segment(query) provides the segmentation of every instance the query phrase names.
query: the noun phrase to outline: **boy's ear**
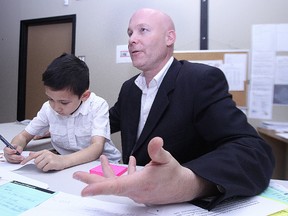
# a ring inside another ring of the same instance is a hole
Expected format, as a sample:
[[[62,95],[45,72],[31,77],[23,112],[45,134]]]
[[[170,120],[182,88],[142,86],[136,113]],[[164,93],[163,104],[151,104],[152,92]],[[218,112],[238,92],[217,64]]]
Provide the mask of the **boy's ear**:
[[[81,99],[83,102],[87,100],[89,97],[91,93],[90,90],[87,90],[82,94]]]

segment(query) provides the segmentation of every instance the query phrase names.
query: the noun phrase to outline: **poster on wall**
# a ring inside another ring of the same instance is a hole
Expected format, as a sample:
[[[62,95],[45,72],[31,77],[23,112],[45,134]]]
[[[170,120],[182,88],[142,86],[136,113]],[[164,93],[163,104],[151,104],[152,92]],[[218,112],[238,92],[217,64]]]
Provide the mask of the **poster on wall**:
[[[274,104],[283,105],[288,105],[288,56],[277,56],[276,59],[276,63],[274,81],[274,95],[273,102]]]
[[[249,98],[249,105],[248,116],[251,118],[268,119],[272,119],[273,104],[278,105],[288,105],[288,40],[287,42],[288,34],[288,24],[265,24],[261,25],[253,25],[252,29],[251,70]]]

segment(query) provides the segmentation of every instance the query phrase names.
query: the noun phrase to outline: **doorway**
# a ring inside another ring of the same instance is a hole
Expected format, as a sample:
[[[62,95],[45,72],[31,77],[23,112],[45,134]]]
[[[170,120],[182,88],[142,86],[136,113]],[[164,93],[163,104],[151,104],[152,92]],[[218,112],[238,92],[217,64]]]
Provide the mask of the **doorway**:
[[[35,116],[42,105],[47,100],[42,81],[42,74],[50,63],[64,52],[68,53],[75,54],[75,43],[76,21],[76,15],[68,15],[64,16],[52,17],[39,19],[25,20],[21,21],[20,26],[20,43],[19,60],[18,83],[17,115],[17,120],[21,121],[25,119],[31,119]]]

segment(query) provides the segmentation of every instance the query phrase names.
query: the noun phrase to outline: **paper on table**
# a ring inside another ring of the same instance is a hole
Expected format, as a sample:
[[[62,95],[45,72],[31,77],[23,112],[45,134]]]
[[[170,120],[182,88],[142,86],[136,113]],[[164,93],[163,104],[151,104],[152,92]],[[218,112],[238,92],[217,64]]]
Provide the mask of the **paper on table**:
[[[40,211],[42,216],[60,215],[79,216],[77,215],[86,216],[104,216],[108,215],[135,216],[151,215],[158,216],[186,216],[190,215],[207,216],[211,215],[232,216],[253,215],[262,216],[270,214],[281,210],[287,207],[285,204],[259,196],[228,201],[221,204],[211,211],[205,210],[191,204],[186,203],[170,205],[154,206],[147,206],[135,204],[117,204],[117,203],[101,201],[96,199],[78,196],[60,192],[38,206],[23,213],[22,216],[28,216],[38,215]]]
[[[18,164],[8,163],[5,158],[3,154],[3,150],[0,150],[0,168],[4,168],[3,169],[11,171],[16,170],[26,165],[30,164],[34,164],[34,160],[32,160],[28,162],[24,165]],[[23,151],[21,154],[22,156],[27,157],[29,155],[30,151]]]
[[[7,182],[7,181],[11,181],[15,180],[21,182],[33,185],[39,187],[47,189],[48,188],[48,184],[34,179],[30,178],[24,176],[10,171],[2,168],[1,166],[0,168],[0,185]]]
[[[287,132],[288,132],[288,122],[284,122],[272,121],[264,121],[261,123],[261,127],[266,128],[271,130],[275,130],[275,131],[280,133]]]
[[[110,215],[127,216],[136,216],[147,215],[146,209],[144,205],[132,205],[120,204],[109,202],[101,201],[96,199],[77,196],[61,192],[58,192],[55,196],[44,202],[38,206],[27,211],[20,215],[23,216],[29,216],[38,215],[41,211],[41,216],[62,215],[77,216],[81,215],[82,216],[106,216]],[[53,208],[50,207],[53,206]]]
[[[275,134],[283,138],[288,139],[288,133],[277,133]]]
[[[288,205],[288,189],[285,187],[276,183],[270,183],[269,187],[261,194],[262,197],[266,197],[266,198],[274,200],[285,204]]]
[[[54,196],[55,192],[40,188],[30,184],[26,184],[21,182],[16,181],[12,181],[7,183],[0,186],[0,208],[1,216],[15,216],[20,214],[36,206],[50,198],[50,197]]]

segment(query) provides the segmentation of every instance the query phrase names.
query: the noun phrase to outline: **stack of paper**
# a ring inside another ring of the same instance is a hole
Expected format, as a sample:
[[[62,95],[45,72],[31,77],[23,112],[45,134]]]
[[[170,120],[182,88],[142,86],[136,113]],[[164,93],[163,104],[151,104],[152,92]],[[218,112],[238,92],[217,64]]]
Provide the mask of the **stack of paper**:
[[[258,196],[246,198],[240,198],[227,201],[219,205],[213,210],[209,211],[187,203],[183,203],[171,205],[148,206],[137,204],[123,204],[112,202],[101,201],[93,198],[86,198],[61,192],[59,192],[41,204],[23,213],[23,215],[28,216],[39,215],[40,212],[42,216],[60,215],[79,216],[77,215],[86,216],[102,216],[106,215],[137,216],[147,215],[154,216],[183,216],[194,215],[207,216],[211,215],[232,216],[254,215],[261,216],[266,216],[276,212],[282,211],[288,207],[287,197],[286,193],[288,190],[281,186],[275,184],[270,187],[262,194]]]
[[[185,203],[155,206],[147,206],[140,204],[123,204],[98,200],[97,197],[84,198],[80,196],[70,194],[61,192],[56,192],[45,190],[49,186],[44,183],[33,180],[6,170],[0,169],[0,173],[1,177],[0,182],[4,181],[0,186],[0,208],[1,216],[23,215],[28,216],[38,215],[45,216],[57,215],[84,216],[110,215],[133,216],[152,215],[156,216],[183,215],[198,215],[203,216],[216,215],[229,216],[231,215],[236,216],[249,215],[266,216],[276,212],[282,211],[288,207],[288,189],[280,185],[271,183],[267,190],[258,196],[234,199],[224,202],[211,211],[200,208],[191,204]],[[18,180],[16,182],[10,180]]]
[[[272,121],[263,121],[261,125],[262,128],[265,128],[276,131],[277,132],[288,132],[288,122],[284,122]]]

